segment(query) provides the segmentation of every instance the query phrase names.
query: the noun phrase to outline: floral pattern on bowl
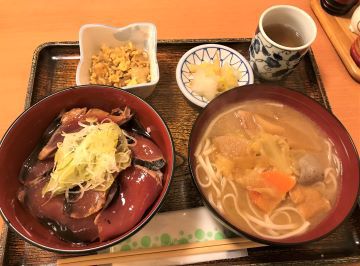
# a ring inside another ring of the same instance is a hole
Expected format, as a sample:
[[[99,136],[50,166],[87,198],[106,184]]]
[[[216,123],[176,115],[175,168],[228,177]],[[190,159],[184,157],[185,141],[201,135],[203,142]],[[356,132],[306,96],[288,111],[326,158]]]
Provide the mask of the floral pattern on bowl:
[[[254,83],[254,75],[249,63],[241,54],[233,49],[226,46],[215,44],[203,44],[205,45],[200,45],[193,48],[184,54],[178,63],[176,71],[176,78],[178,86],[185,97],[193,103],[201,107],[205,107],[209,102],[207,99],[193,92],[190,86],[191,81],[193,78],[191,71],[190,73],[189,65],[196,64],[200,64],[203,62],[209,62],[213,61],[217,53],[219,56],[220,64],[228,63],[233,69],[240,71],[241,76],[238,80],[238,85],[240,86]]]

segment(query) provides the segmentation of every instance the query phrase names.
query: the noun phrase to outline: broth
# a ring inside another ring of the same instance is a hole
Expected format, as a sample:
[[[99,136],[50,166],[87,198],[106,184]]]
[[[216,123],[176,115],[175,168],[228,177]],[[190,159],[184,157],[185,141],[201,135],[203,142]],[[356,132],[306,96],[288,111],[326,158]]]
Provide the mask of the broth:
[[[211,205],[228,220],[240,229],[266,239],[281,239],[301,234],[317,225],[328,215],[335,204],[340,185],[339,178],[341,167],[332,144],[326,135],[314,122],[292,108],[278,103],[258,100],[245,102],[239,106],[230,108],[213,119],[206,131],[196,150],[195,155],[197,163],[196,170],[197,179]]]

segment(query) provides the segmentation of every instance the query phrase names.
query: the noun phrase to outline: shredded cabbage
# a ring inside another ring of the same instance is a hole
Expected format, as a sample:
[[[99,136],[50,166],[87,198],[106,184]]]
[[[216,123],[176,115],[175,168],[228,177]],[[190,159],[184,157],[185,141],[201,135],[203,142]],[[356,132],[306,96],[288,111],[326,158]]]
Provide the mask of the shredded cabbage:
[[[79,185],[81,194],[88,190],[94,189],[100,191],[106,191],[114,181],[116,174],[129,166],[131,162],[131,152],[128,146],[126,138],[119,126],[112,122],[99,124],[93,123],[89,125],[81,124],[82,128],[79,132],[71,133],[63,133],[64,139],[62,143],[58,143],[58,148],[54,160],[55,164],[48,183],[44,188],[42,192],[43,196],[50,191],[52,197],[64,193],[68,196],[70,188],[71,189]]]
[[[280,136],[266,133],[262,132],[255,137],[252,145],[252,149],[257,152],[259,152],[264,156],[269,159],[271,165],[275,167],[278,170],[288,174],[292,174],[291,166],[291,162],[289,154],[290,148],[288,143],[285,138]]]

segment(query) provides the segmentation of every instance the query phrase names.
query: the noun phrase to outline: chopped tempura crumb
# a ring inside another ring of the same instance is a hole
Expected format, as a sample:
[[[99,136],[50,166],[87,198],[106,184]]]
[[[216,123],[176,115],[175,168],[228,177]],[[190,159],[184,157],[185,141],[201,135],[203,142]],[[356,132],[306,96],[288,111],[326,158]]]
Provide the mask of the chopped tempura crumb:
[[[131,42],[126,43],[128,44],[113,48],[103,45],[102,46],[98,54],[92,56],[92,61],[90,69],[90,84],[96,84],[109,85],[119,87],[121,87],[149,82],[151,80],[150,71],[150,65],[148,55],[145,51],[135,48]]]

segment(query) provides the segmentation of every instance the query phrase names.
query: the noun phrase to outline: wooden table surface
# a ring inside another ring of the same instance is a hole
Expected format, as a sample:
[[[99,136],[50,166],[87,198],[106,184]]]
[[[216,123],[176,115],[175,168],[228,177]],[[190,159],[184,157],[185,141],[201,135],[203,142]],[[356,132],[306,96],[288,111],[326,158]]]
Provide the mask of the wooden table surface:
[[[79,27],[84,24],[95,23],[122,26],[135,22],[151,22],[157,25],[158,39],[213,38],[225,38],[252,37],[260,15],[265,8],[277,4],[289,4],[302,8],[312,16],[317,24],[318,30],[317,38],[312,47],[328,97],[334,113],[348,130],[354,141],[357,149],[360,149],[360,84],[354,81],[349,75],[310,8],[310,1],[298,0],[266,0],[241,1],[227,0],[216,1],[200,0],[195,1],[187,0],[167,0],[147,1],[143,0],[119,1],[75,1],[71,0],[53,1],[37,0],[39,1],[0,1],[0,51],[1,55],[0,70],[0,136],[2,136],[13,121],[23,110],[33,52],[38,45],[45,42],[54,41],[77,40]]]

